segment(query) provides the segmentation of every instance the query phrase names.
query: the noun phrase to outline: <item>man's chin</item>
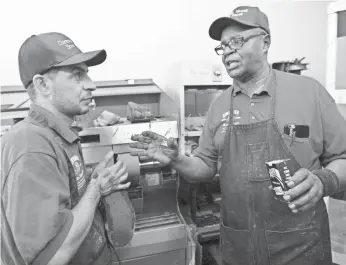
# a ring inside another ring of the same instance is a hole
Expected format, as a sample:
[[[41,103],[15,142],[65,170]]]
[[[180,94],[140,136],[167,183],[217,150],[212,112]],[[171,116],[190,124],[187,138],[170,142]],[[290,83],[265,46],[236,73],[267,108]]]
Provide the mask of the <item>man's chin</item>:
[[[242,73],[240,73],[242,72],[238,70],[240,69],[234,69],[230,70],[228,69],[227,71],[228,75],[232,78],[236,78],[241,76]]]
[[[83,115],[88,113],[89,111],[90,110],[88,106],[79,106],[79,108],[80,109],[76,110],[76,115]]]
[[[88,113],[89,111],[89,107],[82,107],[80,110],[80,114],[78,115],[83,115]]]
[[[241,77],[243,73],[242,72],[240,69],[227,69],[227,72],[229,76],[233,79],[236,79]]]

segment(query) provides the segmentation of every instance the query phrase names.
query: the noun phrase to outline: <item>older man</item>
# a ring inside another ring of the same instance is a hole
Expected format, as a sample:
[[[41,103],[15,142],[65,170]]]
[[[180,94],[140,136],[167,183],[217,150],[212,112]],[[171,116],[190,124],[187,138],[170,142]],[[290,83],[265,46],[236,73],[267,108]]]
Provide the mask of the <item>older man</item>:
[[[270,30],[267,16],[256,7],[242,6],[235,9],[229,17],[222,17],[213,22],[209,29],[209,34],[212,39],[222,42],[214,50],[220,56],[229,75],[234,80],[234,84],[211,104],[209,109],[201,138],[194,157],[187,157],[179,154],[177,146],[172,140],[168,140],[168,147],[160,146],[159,136],[149,132],[133,136],[133,148],[145,149],[134,153],[152,157],[163,163],[169,164],[190,181],[199,181],[213,178],[217,169],[217,163],[221,160],[220,178],[222,194],[221,213],[221,247],[223,264],[235,265],[254,264],[261,265],[276,264],[303,265],[332,264],[328,217],[323,197],[346,189],[346,123],[339,112],[333,99],[317,81],[308,77],[290,74],[273,70],[268,62],[267,57],[270,46]],[[265,162],[288,158],[288,168],[294,175],[287,184],[290,189],[282,198],[273,191],[267,188],[271,183]]]
[[[82,115],[89,111],[93,91],[96,87],[88,75],[88,67],[100,64],[106,60],[106,52],[102,50],[84,53],[65,35],[55,32],[31,36],[21,46],[18,57],[20,76],[32,102],[28,117],[14,126],[9,132],[2,137],[1,150],[1,185],[2,191],[1,206],[2,222],[1,226],[2,236],[2,259],[5,264],[48,264],[52,265],[65,264],[101,264],[108,264],[112,257],[111,244],[106,236],[105,217],[99,204],[101,197],[128,187],[131,183],[121,184],[127,177],[126,166],[120,161],[111,166],[107,165],[113,160],[113,152],[109,153],[97,167],[89,181],[84,164],[78,133],[71,127],[75,115]],[[120,197],[116,204],[131,214],[132,206]],[[130,223],[131,219],[125,221]]]

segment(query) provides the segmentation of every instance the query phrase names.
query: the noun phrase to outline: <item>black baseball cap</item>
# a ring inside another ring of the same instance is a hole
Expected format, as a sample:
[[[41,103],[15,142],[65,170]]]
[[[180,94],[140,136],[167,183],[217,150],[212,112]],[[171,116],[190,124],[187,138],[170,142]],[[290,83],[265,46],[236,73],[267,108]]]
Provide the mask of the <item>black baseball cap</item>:
[[[226,27],[234,25],[234,24],[243,25],[256,28],[261,28],[270,34],[269,23],[268,18],[258,7],[246,6],[240,6],[235,8],[229,17],[223,17],[219,18],[212,23],[209,29],[209,35],[212,39],[217,40],[221,40],[221,36],[222,32]]]
[[[32,78],[37,74],[41,74],[52,68],[56,67],[73,65],[81,63],[86,63],[87,66],[94,66],[102,63],[106,60],[107,55],[105,50],[97,50],[83,53],[74,43],[70,38],[63,34],[55,32],[50,32],[37,35],[33,35],[26,40],[22,45],[19,51],[18,58],[20,77],[25,88],[32,82]]]

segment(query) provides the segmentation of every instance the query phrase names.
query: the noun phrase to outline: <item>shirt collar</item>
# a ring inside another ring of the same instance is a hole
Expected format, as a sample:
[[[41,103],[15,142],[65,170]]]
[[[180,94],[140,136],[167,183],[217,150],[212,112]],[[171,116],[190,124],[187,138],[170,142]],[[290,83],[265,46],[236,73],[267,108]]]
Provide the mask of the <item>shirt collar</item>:
[[[260,95],[261,93],[265,93],[269,95],[270,96],[272,95],[274,87],[273,86],[273,82],[272,82],[274,74],[274,72],[270,67],[270,72],[268,77],[263,86],[258,90],[256,92],[254,95]],[[235,83],[234,82],[233,87],[234,87],[233,94],[234,98],[237,94],[243,93],[247,95],[247,93],[244,93],[240,87]]]
[[[58,117],[51,112],[44,108],[33,103],[32,103],[30,107],[29,116],[35,120],[36,121],[42,124],[45,123],[53,130],[57,133],[68,142],[72,143],[78,139],[79,139],[78,134],[78,132],[72,128],[70,124],[69,124],[61,118]]]

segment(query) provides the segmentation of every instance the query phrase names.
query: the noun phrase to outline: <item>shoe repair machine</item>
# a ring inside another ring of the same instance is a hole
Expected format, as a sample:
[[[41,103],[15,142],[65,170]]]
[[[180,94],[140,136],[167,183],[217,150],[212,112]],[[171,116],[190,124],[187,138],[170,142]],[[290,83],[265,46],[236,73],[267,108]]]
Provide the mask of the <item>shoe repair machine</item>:
[[[220,65],[213,65],[208,62],[198,62],[194,64],[185,63],[174,65],[173,71],[167,71],[171,76],[163,75],[156,79],[142,79],[95,82],[97,87],[93,94],[94,107],[85,115],[76,117],[75,123],[84,127],[79,133],[85,164],[89,170],[103,159],[107,152],[113,149],[114,155],[128,166],[128,179],[131,183],[128,193],[136,213],[135,231],[131,241],[123,247],[117,248],[112,264],[141,265],[183,265],[218,264],[219,226],[220,209],[219,211],[220,191],[217,175],[211,183],[189,184],[171,168],[141,157],[129,156],[132,134],[139,134],[143,131],[153,131],[167,138],[173,137],[177,139],[181,152],[192,156],[204,123],[204,117],[212,100],[231,85],[231,81]],[[3,86],[1,90],[1,134],[6,133],[14,123],[26,117],[30,104],[26,91],[20,86]],[[100,125],[99,119],[105,111],[120,117],[111,125]],[[136,111],[144,110],[143,115],[136,116]],[[137,110],[132,106],[138,106]]]

